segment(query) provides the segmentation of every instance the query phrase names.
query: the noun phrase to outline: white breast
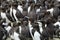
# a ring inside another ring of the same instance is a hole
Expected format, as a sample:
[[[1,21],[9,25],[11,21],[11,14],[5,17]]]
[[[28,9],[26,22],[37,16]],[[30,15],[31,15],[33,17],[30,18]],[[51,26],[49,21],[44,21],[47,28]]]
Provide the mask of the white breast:
[[[41,40],[40,37],[40,36],[39,32],[35,31],[34,35],[33,40]]]
[[[35,1],[36,4],[37,2],[37,0],[33,0]]]
[[[56,22],[54,25],[54,26],[59,25],[59,30],[60,28],[60,22]]]
[[[28,10],[28,14],[30,11],[31,7],[29,5]]]
[[[60,2],[60,0],[56,0],[59,2]]]
[[[30,32],[31,37],[33,38],[32,30],[33,28],[30,21],[29,20],[29,24],[28,24]]]
[[[12,6],[10,9],[10,14],[12,17]]]
[[[47,12],[49,11],[53,17],[53,10],[55,9],[52,8],[50,9],[48,9]]]
[[[16,11],[17,10],[13,9],[13,13],[14,17],[16,20],[17,22],[18,20],[16,16]]]
[[[14,40],[21,40],[19,38],[19,34],[15,32],[14,33]]]
[[[9,26],[5,28],[7,30],[8,34],[11,28],[10,26]]]
[[[6,18],[6,22],[9,23],[10,22],[6,16],[6,13],[1,12],[1,15],[2,19]]]
[[[1,16],[3,19],[6,18],[6,14],[2,12],[1,11]]]
[[[42,23],[40,22],[38,22],[40,31],[42,33],[43,32]]]
[[[60,22],[56,22],[55,24],[54,22],[54,26],[59,25],[60,27]]]
[[[37,9],[36,12],[40,12],[40,9]]]
[[[20,25],[19,27],[19,32],[20,34],[22,29]]]
[[[22,14],[23,10],[21,4],[20,6],[19,4],[17,8]]]

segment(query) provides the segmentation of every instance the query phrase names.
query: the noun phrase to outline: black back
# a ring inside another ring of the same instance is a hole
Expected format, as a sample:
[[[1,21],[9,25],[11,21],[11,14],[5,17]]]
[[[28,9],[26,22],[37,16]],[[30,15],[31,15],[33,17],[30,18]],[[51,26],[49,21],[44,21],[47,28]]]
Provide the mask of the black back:
[[[53,15],[55,18],[59,16],[60,14],[60,9],[56,7],[55,9],[54,7]]]
[[[17,9],[16,8],[17,11],[16,16],[18,19],[23,18],[24,18],[24,17],[21,12]]]
[[[14,22],[13,17],[10,17],[12,16],[8,13],[6,13],[7,18],[12,22]]]

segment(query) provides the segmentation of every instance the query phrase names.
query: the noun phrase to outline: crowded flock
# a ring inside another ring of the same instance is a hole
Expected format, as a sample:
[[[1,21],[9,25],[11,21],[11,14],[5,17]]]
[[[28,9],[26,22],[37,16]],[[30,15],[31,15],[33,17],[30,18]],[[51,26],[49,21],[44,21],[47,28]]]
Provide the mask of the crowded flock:
[[[47,40],[55,38],[60,38],[59,35],[60,37],[60,32],[59,34],[60,30],[60,0],[18,0],[20,1],[16,0],[0,0],[0,40],[7,40],[9,38],[12,40]]]

